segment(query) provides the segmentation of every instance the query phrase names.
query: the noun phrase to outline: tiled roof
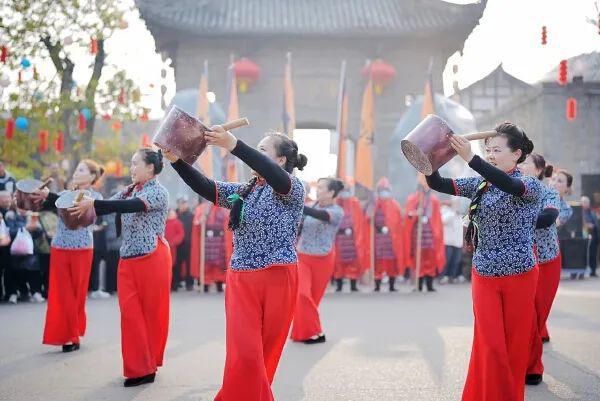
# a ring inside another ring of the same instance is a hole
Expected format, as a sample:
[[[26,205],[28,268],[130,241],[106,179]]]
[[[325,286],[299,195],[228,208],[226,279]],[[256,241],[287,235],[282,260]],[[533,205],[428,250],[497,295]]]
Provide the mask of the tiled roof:
[[[442,31],[456,27],[466,27],[469,33],[478,22],[486,5],[486,0],[479,3],[463,5],[449,3],[439,0],[135,0],[142,16],[150,24],[208,36],[272,35],[276,34],[291,35],[338,36],[385,36],[426,35],[434,31]]]

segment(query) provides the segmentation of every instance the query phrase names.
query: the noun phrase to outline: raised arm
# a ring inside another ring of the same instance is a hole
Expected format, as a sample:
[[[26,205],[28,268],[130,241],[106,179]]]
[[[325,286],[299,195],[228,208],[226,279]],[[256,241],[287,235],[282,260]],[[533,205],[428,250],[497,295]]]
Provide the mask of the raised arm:
[[[146,204],[140,199],[135,197],[130,199],[116,200],[94,200],[94,208],[97,216],[105,215],[113,213],[131,213],[142,212],[146,211]]]
[[[441,176],[437,170],[431,175],[426,177],[426,181],[430,188],[436,191],[452,195],[456,195],[455,187],[452,179],[446,178],[441,177]]]
[[[217,193],[215,181],[208,178],[199,171],[183,160],[180,159],[173,163],[172,164],[173,168],[190,188],[207,200],[214,203],[217,201]]]
[[[331,217],[329,213],[325,210],[322,210],[318,209],[308,206],[304,206],[303,210],[303,214],[310,216],[324,222],[330,222]]]
[[[524,195],[526,188],[524,182],[519,178],[509,176],[508,174],[486,162],[477,155],[475,155],[469,163],[470,167],[477,172],[488,181],[504,192],[520,197]]]

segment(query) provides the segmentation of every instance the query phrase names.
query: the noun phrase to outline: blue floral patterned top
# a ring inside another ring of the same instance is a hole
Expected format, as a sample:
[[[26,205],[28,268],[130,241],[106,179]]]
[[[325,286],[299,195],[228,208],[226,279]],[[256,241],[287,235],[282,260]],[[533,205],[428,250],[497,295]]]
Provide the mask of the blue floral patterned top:
[[[122,244],[120,250],[120,256],[123,258],[128,258],[145,255],[154,251],[157,245],[157,240],[167,241],[164,238],[165,227],[168,210],[168,203],[169,195],[167,191],[156,179],[152,179],[144,184],[135,186],[132,190],[128,188],[117,193],[109,199],[121,199],[138,198],[143,201],[147,209],[143,212],[121,214],[122,230]]]
[[[276,193],[272,188],[263,181],[256,184],[251,193],[245,198],[244,215],[240,227],[233,232],[233,252],[230,263],[232,270],[243,270],[250,271],[266,268],[273,265],[290,264],[297,263],[297,256],[295,246],[298,229],[302,216],[305,196],[303,184],[298,178],[289,175],[292,182],[290,192],[284,195]],[[221,182],[216,182],[217,190],[216,204],[225,208],[231,208],[232,204],[227,198],[231,195],[241,192],[246,184]]]
[[[483,195],[474,217],[474,221],[478,228],[478,246],[473,257],[473,264],[478,274],[485,276],[508,276],[523,273],[532,269],[536,264],[536,259],[534,253],[534,235],[537,216],[541,210],[540,201],[543,191],[541,182],[535,177],[523,176],[519,170],[515,169],[508,174],[512,177],[521,178],[526,189],[522,196],[515,196],[502,191],[493,185],[489,185]],[[482,180],[479,176],[453,179],[456,195],[469,198],[473,197],[479,184]]]
[[[330,253],[335,242],[336,235],[344,215],[344,210],[338,205],[334,204],[326,207],[321,207],[316,204],[313,208],[327,211],[330,217],[330,221],[323,221],[307,215],[304,219],[302,227],[302,231],[300,235],[297,248],[300,253],[311,255],[317,255],[322,256]]]
[[[559,213],[558,220],[560,225],[563,225],[572,217],[573,213],[572,207],[563,199],[561,197],[560,202]]]
[[[59,218],[57,224],[56,232],[50,245],[55,248],[66,249],[93,249],[93,225],[75,230],[68,229],[61,218]],[[91,197],[94,199],[103,199],[102,195],[90,188]],[[64,191],[59,194],[60,196]]]
[[[538,229],[535,230],[535,239],[537,247],[538,257],[540,263],[548,262],[555,259],[559,253],[559,244],[556,224],[552,224],[550,227]],[[541,209],[552,208],[560,210],[560,197],[558,192],[554,189],[544,185],[542,186],[543,192],[541,200]]]

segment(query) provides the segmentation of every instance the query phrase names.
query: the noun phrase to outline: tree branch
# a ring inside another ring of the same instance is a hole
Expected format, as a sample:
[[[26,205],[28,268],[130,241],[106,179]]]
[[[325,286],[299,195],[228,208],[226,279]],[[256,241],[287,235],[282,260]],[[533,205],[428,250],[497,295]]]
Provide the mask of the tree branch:
[[[62,61],[60,57],[60,47],[57,45],[53,45],[51,42],[50,36],[46,34],[46,35],[41,38],[41,41],[45,46],[49,52],[52,61],[57,71],[62,75],[64,71],[64,67]]]

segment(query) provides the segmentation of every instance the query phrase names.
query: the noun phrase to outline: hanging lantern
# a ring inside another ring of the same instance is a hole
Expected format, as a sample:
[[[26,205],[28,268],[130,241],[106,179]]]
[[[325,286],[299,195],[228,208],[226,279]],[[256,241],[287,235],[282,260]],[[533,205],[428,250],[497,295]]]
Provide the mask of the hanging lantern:
[[[1,86],[5,88],[9,86],[10,84],[10,79],[8,75],[4,74],[0,79],[0,86]]]
[[[568,81],[568,71],[567,60],[561,60],[559,66],[559,70],[558,81],[561,86],[566,86]]]
[[[380,59],[378,59],[373,61],[368,65],[364,67],[362,71],[362,75],[366,77],[371,77],[374,85],[374,89],[376,94],[380,95],[383,91],[383,87],[390,83],[394,78],[396,74],[395,68],[390,64]]]
[[[148,110],[144,108],[143,113],[139,118],[140,121],[143,122],[147,122],[149,120],[148,111]]]
[[[107,113],[106,113],[102,116],[102,120],[105,121],[110,121],[111,119],[111,115]]]
[[[15,120],[11,118],[7,119],[9,120],[6,120],[5,132],[5,136],[7,140],[11,140],[13,138],[14,134],[15,124]]]
[[[28,119],[26,117],[20,116],[15,120],[15,124],[16,128],[22,131],[24,131],[28,129],[29,125]]]
[[[58,153],[60,153],[64,151],[64,134],[62,131],[58,131],[56,136],[54,146],[55,144],[55,151]]]
[[[118,98],[118,103],[120,104],[124,104],[125,102],[125,90],[123,89],[121,89]]]
[[[142,133],[141,140],[142,148],[147,148],[151,146],[150,144],[150,140],[149,136],[145,133],[143,135]]]
[[[122,126],[121,122],[120,121],[116,121],[112,123],[111,129],[117,134],[121,132]]]
[[[93,54],[97,54],[98,50],[98,42],[96,38],[91,38],[90,47],[90,53]]]
[[[31,66],[31,62],[27,58],[23,58],[20,63],[21,66],[25,69],[29,68]]]
[[[82,108],[80,112],[84,117],[86,121],[89,121],[92,117],[92,113],[90,109],[88,108]]]
[[[546,45],[547,43],[547,28],[546,26],[542,26],[542,34],[541,43],[542,45]]]
[[[39,148],[38,146],[39,153],[43,153],[47,152],[48,148],[48,144],[49,132],[46,130],[42,130],[38,132],[39,142]]]
[[[7,60],[8,54],[8,49],[6,46],[2,46],[0,52],[0,61],[5,64]]]
[[[87,121],[84,114],[81,112],[80,111],[78,118],[78,128],[80,133],[84,133],[86,131],[87,125]]]
[[[238,86],[238,90],[242,93],[246,93],[249,87],[257,81],[260,75],[260,67],[255,63],[249,59],[245,58],[242,58],[234,62],[234,70],[236,75],[236,79]]]
[[[571,98],[571,97],[567,99],[566,108],[566,116],[568,121],[572,121],[576,119],[577,117],[577,100],[574,98]]]

